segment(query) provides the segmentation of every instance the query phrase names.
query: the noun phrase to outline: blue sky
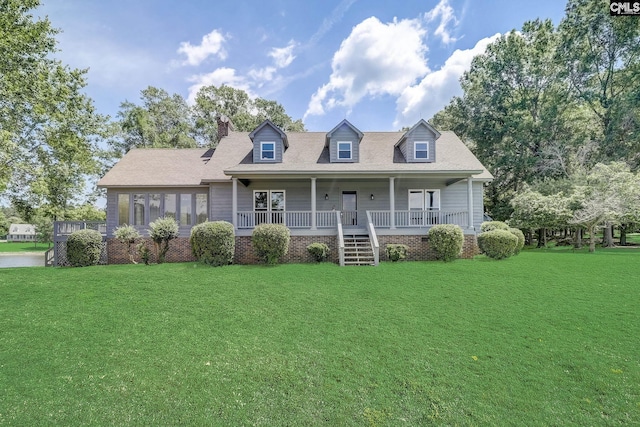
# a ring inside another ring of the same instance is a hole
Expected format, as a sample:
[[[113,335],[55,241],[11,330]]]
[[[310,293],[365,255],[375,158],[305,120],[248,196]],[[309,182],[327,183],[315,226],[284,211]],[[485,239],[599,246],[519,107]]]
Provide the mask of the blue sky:
[[[394,2],[386,0],[276,1],[139,0],[44,0],[38,13],[49,17],[54,27],[60,28],[58,58],[73,68],[89,68],[87,92],[94,100],[99,112],[114,117],[124,99],[138,103],[141,90],[152,85],[191,99],[200,86],[225,84],[246,90],[250,95],[278,101],[294,119],[303,118],[308,131],[328,131],[345,117],[363,131],[387,131],[413,125],[421,118],[428,119],[447,104],[451,97],[461,93],[457,78],[468,68],[472,57],[482,52],[492,39],[513,29],[520,29],[526,20],[550,19],[557,25],[564,14],[565,1],[559,0],[402,0]]]

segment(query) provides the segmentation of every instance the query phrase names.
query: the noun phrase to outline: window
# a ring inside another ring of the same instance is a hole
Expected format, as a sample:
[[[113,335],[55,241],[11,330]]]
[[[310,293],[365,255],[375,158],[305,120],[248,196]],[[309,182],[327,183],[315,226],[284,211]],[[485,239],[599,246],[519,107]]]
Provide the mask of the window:
[[[117,209],[118,219],[118,225],[130,224],[138,226],[145,226],[161,217],[170,217],[176,219],[180,225],[189,226],[208,221],[208,195],[204,193],[167,194],[155,193],[139,193],[133,194],[123,193],[118,195],[118,205]]]
[[[153,222],[161,216],[161,211],[160,207],[161,195],[159,194],[149,194],[149,222]]]
[[[180,194],[180,218],[179,225],[192,225],[192,194]]]
[[[207,201],[208,199],[207,194],[196,194],[196,223],[199,224],[207,221],[208,217],[208,210]]]
[[[285,199],[285,191],[281,190],[256,190],[254,193],[255,225],[262,223],[284,223]]]
[[[440,209],[440,190],[435,189],[433,190],[427,189],[425,190],[420,189],[416,190],[409,190],[409,210],[436,210]]]
[[[428,159],[428,142],[416,141],[415,140],[414,147],[414,158],[417,159]]]
[[[261,152],[260,159],[263,160],[275,160],[275,142],[261,142]]]
[[[145,194],[134,194],[133,197],[134,219],[134,225],[145,225]]]
[[[177,219],[177,211],[176,194],[164,194],[164,217],[169,217]]]
[[[118,194],[118,226],[122,226],[130,223],[129,215],[130,201],[130,194]]]
[[[336,144],[338,144],[338,159],[343,159],[345,160],[352,159],[352,143],[349,141],[340,141]]]

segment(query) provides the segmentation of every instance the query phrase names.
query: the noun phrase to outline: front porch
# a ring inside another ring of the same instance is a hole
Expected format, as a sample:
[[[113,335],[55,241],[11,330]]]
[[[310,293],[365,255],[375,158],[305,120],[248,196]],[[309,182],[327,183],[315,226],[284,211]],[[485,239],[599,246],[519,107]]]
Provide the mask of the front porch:
[[[265,223],[282,224],[293,230],[319,230],[325,232],[329,229],[336,229],[339,217],[343,228],[366,228],[366,224],[359,219],[364,215],[371,218],[372,225],[377,229],[399,230],[398,234],[404,234],[403,229],[427,229],[438,224],[455,224],[464,229],[469,227],[469,211],[417,210],[385,211],[380,210],[372,211],[367,210],[363,212],[357,211],[318,211],[314,212],[310,211],[241,211],[236,214],[236,227],[238,231],[245,230],[252,230],[257,225]]]

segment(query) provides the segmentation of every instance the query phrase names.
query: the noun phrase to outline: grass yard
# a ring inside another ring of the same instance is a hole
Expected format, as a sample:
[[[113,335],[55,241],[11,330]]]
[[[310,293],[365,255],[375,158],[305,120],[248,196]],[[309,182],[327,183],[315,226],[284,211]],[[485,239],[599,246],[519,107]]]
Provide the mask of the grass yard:
[[[530,251],[503,262],[480,258],[446,264],[434,262],[385,263],[377,267],[340,268],[334,265],[231,266],[217,269],[197,264],[168,264],[152,266],[109,266],[74,269],[0,269],[0,425],[292,425],[410,426],[431,424],[454,425],[640,425],[640,323],[639,252],[632,249],[590,254],[567,251]]]
[[[28,242],[18,243],[0,242],[0,253],[17,252],[23,253],[24,252],[44,252],[53,246],[51,246],[45,243],[40,243]]]

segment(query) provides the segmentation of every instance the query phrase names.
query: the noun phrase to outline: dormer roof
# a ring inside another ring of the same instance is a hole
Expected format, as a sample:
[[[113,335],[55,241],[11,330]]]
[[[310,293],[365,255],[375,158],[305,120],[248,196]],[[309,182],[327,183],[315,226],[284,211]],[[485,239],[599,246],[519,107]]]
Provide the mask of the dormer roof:
[[[400,139],[394,146],[398,146],[410,136],[418,127],[423,126],[427,128],[430,132],[434,134],[434,138],[437,140],[441,135],[441,133],[427,122],[423,119],[420,119],[417,123],[406,132],[403,135]]]
[[[358,137],[358,142],[359,144],[362,139],[364,135],[364,134],[346,119],[344,119],[336,126],[330,131],[326,134],[325,145],[325,146],[329,147],[330,140],[334,133],[343,126],[345,125],[349,127]]]
[[[260,132],[265,126],[269,126],[279,134],[282,139],[285,148],[289,147],[287,136],[278,126],[268,119],[265,120],[249,134],[250,139],[253,141],[256,134]]]

